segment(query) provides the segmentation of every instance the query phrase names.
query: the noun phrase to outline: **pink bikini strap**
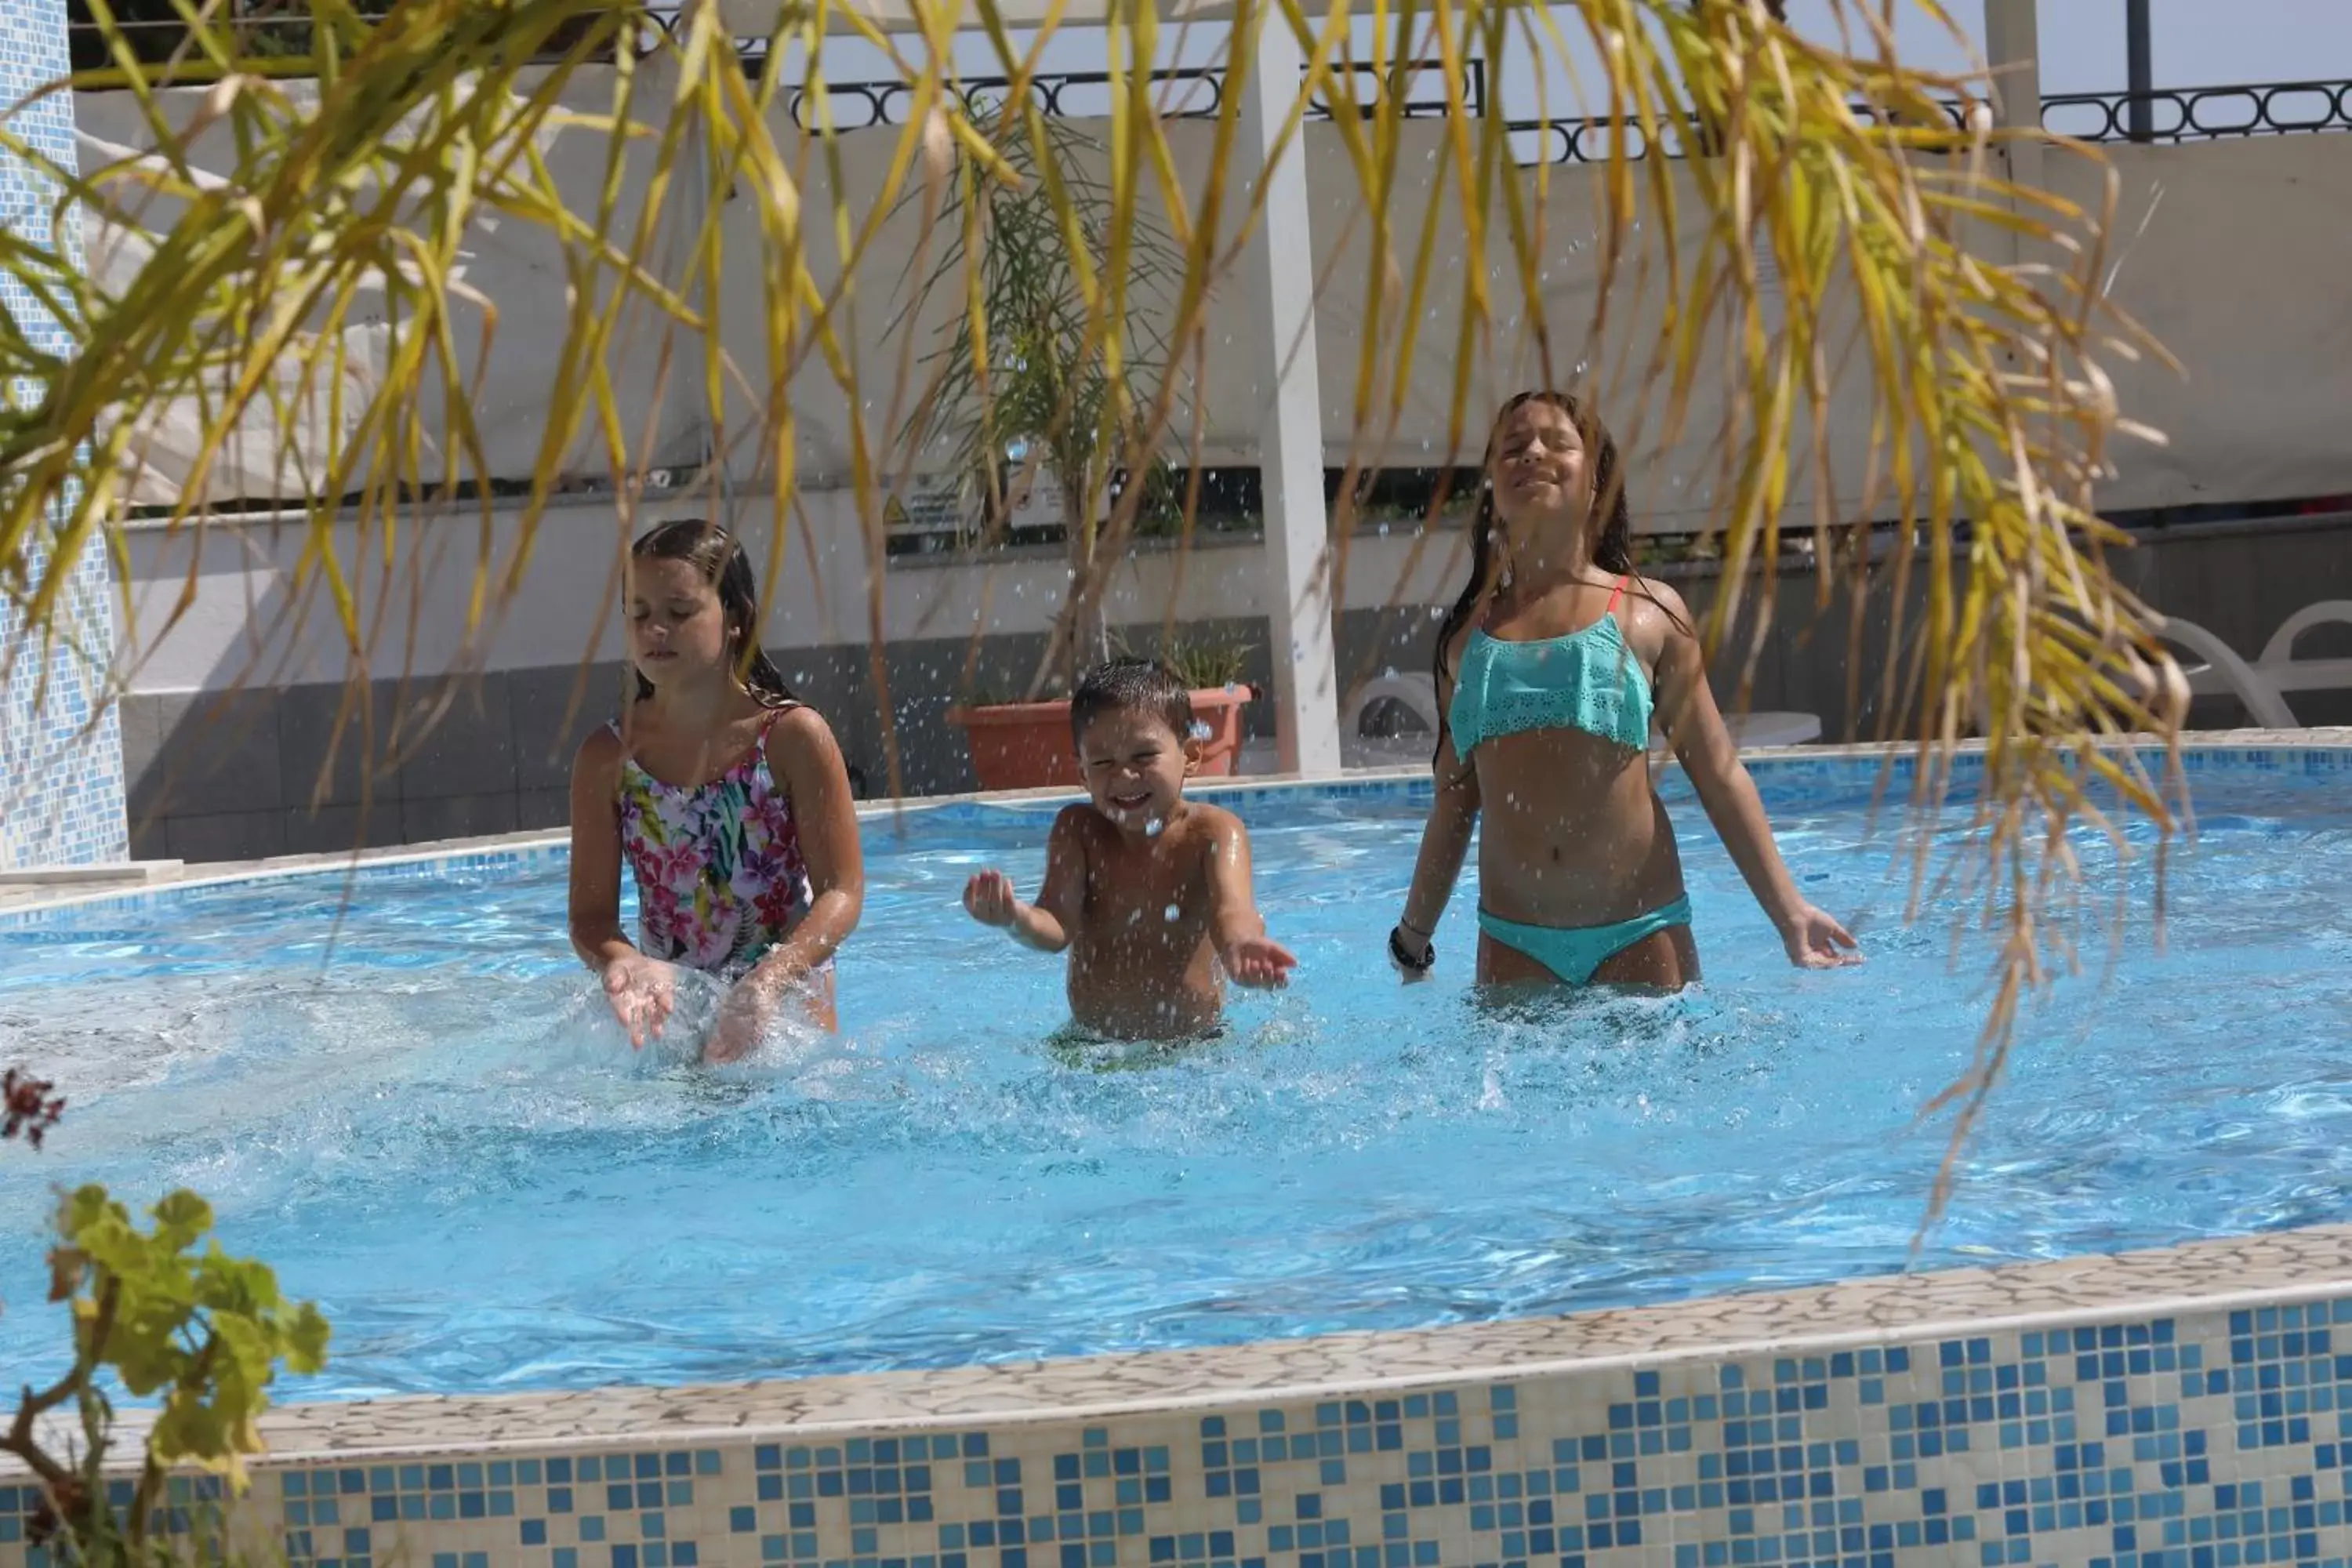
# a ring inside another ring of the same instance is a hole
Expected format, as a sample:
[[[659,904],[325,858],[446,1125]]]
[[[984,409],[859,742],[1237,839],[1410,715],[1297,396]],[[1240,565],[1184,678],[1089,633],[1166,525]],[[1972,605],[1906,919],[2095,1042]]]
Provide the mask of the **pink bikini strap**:
[[[1626,579],[1621,575],[1617,581],[1604,611],[1604,616],[1613,614],[1623,595]]]

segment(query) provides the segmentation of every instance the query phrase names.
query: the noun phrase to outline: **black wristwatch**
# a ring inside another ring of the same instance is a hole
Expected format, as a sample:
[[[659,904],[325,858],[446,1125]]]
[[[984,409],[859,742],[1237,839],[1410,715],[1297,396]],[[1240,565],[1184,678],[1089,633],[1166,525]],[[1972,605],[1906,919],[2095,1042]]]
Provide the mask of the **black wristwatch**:
[[[1433,966],[1435,956],[1434,942],[1427,938],[1423,939],[1421,952],[1417,955],[1407,950],[1402,940],[1403,923],[1400,922],[1391,930],[1388,945],[1393,961],[1402,968],[1416,973],[1424,973]]]

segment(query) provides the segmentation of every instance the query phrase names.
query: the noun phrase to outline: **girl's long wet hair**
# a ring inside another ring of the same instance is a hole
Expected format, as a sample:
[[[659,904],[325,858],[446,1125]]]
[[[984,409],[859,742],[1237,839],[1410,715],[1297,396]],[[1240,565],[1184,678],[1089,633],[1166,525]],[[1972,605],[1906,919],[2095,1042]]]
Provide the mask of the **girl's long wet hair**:
[[[1567,393],[1532,389],[1516,395],[1503,405],[1490,427],[1472,531],[1471,571],[1467,584],[1440,625],[1432,667],[1438,693],[1439,722],[1435,757],[1442,760],[1450,731],[1445,694],[1454,673],[1448,653],[1457,637],[1500,584],[1501,563],[1496,545],[1502,526],[1496,512],[1492,469],[1499,434],[1511,415],[1527,404],[1538,401],[1559,410],[1574,423],[1591,461],[1593,505],[1606,509],[1602,525],[1591,554],[1594,566],[1624,577],[1633,574],[1630,518],[1617,446],[1604,425]]]
[[[692,564],[713,586],[728,626],[729,649],[738,679],[764,707],[784,707],[799,701],[757,639],[761,622],[756,580],[748,556],[739,542],[723,528],[704,519],[688,518],[664,523],[641,535],[630,547],[633,561],[681,561]],[[635,694],[640,700],[653,695],[653,686],[639,672],[635,674]]]

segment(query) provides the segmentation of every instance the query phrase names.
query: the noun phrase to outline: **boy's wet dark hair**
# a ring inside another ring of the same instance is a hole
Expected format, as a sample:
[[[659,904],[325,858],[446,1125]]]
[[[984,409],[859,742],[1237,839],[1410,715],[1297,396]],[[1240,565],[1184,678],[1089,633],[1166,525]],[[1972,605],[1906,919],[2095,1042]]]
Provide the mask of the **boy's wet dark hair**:
[[[1127,658],[1111,659],[1088,669],[1078,681],[1070,705],[1074,744],[1081,742],[1087,727],[1103,713],[1120,710],[1139,711],[1163,722],[1181,742],[1192,739],[1193,713],[1187,687],[1168,666],[1156,660]]]

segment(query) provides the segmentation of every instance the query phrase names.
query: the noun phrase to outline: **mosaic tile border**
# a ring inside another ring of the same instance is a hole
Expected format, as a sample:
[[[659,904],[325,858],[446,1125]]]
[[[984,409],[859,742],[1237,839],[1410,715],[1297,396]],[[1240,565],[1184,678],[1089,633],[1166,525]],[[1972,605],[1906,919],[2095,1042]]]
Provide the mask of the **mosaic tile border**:
[[[38,890],[0,904],[0,930],[65,910],[105,910],[142,908],[196,890],[291,878],[411,879],[462,871],[544,864],[567,853],[568,838],[562,833],[536,833],[430,847],[288,858],[214,874],[195,872],[130,889]],[[2184,742],[2181,765],[2189,774],[2245,772],[2289,776],[2352,773],[2352,727],[2284,731],[2216,731]],[[1750,752],[1743,760],[1769,784],[1804,781],[1863,788],[1907,784],[1916,775],[1916,752],[1906,744],[1785,747]],[[1244,796],[1266,803],[1409,797],[1428,788],[1426,769],[1396,769],[1330,777],[1202,781],[1193,793],[1214,799]],[[862,823],[917,814],[939,819],[1001,820],[1003,814],[1037,815],[1076,798],[1065,789],[868,803],[858,809]],[[1953,758],[1953,779],[1960,782],[1979,775],[1984,763],[1981,742],[1969,742]],[[2135,747],[2145,762],[2162,763],[2160,748]]]
[[[126,792],[120,721],[112,700],[109,668],[116,637],[108,552],[92,546],[75,563],[56,611],[57,637],[45,647],[26,637],[17,610],[0,604],[0,647],[7,650],[8,677],[0,680],[0,869],[121,861],[128,853]],[[59,167],[74,168],[78,155],[70,93],[33,100],[36,91],[68,74],[66,0],[0,0],[0,110],[11,132]],[[0,222],[20,241],[60,251],[70,267],[81,265],[79,223],[57,229],[51,216],[60,190],[53,177],[26,159],[0,153]],[[53,352],[71,353],[75,333],[34,294],[11,276],[0,279],[0,302],[28,339]],[[37,537],[27,566],[39,573],[48,542]],[[19,398],[37,395],[35,384],[21,380],[9,390]]]
[[[2352,1553],[2352,1227],[2324,1227],[2143,1253],[1914,1277],[1545,1320],[942,1373],[688,1389],[286,1407],[265,1424],[276,1455],[233,1515],[246,1542],[309,1568],[373,1568],[396,1560],[444,1568],[677,1568],[776,1563],[862,1568],[1467,1568],[1538,1563],[1561,1568],[2038,1563],[2156,1568],[2344,1563]],[[0,1476],[0,1565],[41,1563],[21,1542],[31,1489]],[[209,1478],[177,1481],[158,1523],[195,1534],[220,1500]]]

